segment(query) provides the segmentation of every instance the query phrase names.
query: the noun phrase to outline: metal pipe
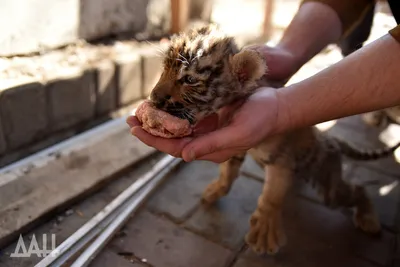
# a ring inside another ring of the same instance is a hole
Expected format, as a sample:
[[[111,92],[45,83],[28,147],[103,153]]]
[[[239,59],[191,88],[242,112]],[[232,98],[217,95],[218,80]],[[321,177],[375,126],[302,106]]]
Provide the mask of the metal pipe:
[[[79,257],[70,267],[82,267],[87,266],[94,259],[113,237],[113,236],[123,225],[129,218],[131,214],[137,210],[140,206],[147,198],[157,187],[168,173],[181,162],[181,159],[177,159],[173,162],[151,181],[136,195],[132,199],[129,204],[127,208],[122,211],[91,244]]]
[[[34,267],[45,267],[49,266],[57,261],[57,266],[58,266],[70,258],[94,237],[106,227],[109,222],[113,220],[112,214],[130,198],[134,194],[150,181],[161,171],[172,163],[175,159],[174,157],[167,155],[151,168],[151,170],[141,177],[118,196],[101,211],[79,229],[62,243]],[[58,261],[62,258],[62,262]]]

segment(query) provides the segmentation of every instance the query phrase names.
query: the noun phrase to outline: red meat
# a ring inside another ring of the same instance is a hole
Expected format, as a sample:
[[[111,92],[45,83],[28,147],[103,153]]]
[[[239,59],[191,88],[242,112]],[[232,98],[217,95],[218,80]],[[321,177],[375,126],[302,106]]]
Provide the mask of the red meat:
[[[136,116],[142,124],[142,128],[149,133],[155,136],[167,138],[178,138],[187,136],[192,134],[192,128],[188,120],[181,119],[161,110],[156,109],[149,101],[145,101],[136,109]]]

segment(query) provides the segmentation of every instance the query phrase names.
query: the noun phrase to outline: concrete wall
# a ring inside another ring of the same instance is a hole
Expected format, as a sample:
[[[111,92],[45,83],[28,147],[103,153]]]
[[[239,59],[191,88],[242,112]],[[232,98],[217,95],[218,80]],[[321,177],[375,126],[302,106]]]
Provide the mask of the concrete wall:
[[[15,0],[11,1],[7,0],[0,0],[0,55],[5,56],[15,54],[21,54],[39,51],[45,47],[54,47],[66,44],[75,40],[77,36],[79,25],[79,0]]]
[[[0,167],[1,167],[60,141],[107,119],[115,110],[128,106],[136,101],[147,97],[158,80],[162,70],[162,59],[159,55],[159,49],[165,49],[165,44],[158,43],[148,44],[140,44],[135,42],[125,41],[117,45],[109,47],[113,52],[108,53],[108,57],[100,53],[89,62],[87,60],[70,66],[65,65],[59,71],[55,67],[44,72],[42,76],[11,78],[0,84]],[[101,50],[102,47],[93,46],[82,50],[79,57]]]
[[[170,0],[11,0],[0,0],[0,56],[25,55],[31,53],[41,52],[55,48],[75,42],[79,39],[92,40],[114,34],[125,33],[138,34],[136,33],[164,34],[169,32],[171,19]],[[263,13],[266,0],[186,0],[190,3],[190,18],[195,19],[212,20],[222,25],[227,32],[243,38],[259,35],[263,19]]]
[[[125,32],[138,33],[150,28],[158,28],[167,29],[170,15],[169,8],[169,0],[28,0],[0,0],[0,56],[9,56],[37,52],[58,47],[74,42],[80,38],[90,40],[106,36],[115,33]]]

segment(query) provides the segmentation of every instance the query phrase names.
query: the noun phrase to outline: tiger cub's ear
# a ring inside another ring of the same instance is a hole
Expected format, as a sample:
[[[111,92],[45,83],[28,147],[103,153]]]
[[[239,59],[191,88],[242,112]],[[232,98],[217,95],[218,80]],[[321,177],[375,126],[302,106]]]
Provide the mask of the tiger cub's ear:
[[[267,70],[267,66],[265,61],[260,53],[256,51],[252,50],[244,50],[234,55],[230,60],[231,68],[233,72],[236,76],[240,82],[242,84],[255,82],[264,76]]]

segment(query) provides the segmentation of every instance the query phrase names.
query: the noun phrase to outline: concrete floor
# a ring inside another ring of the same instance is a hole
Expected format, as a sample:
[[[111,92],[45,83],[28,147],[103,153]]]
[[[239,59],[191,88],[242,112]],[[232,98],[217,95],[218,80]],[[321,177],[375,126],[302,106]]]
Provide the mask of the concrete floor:
[[[263,171],[248,157],[242,168],[241,176],[235,184],[230,194],[219,201],[215,207],[205,208],[199,202],[201,194],[205,187],[218,173],[218,165],[206,162],[185,163],[175,170],[138,213],[129,220],[127,224],[92,263],[91,266],[136,266],[173,267],[220,267],[224,266],[243,267],[276,266],[361,266],[399,266],[400,194],[398,183],[400,178],[400,165],[392,158],[366,163],[346,161],[344,165],[345,179],[366,185],[384,227],[381,237],[369,237],[353,227],[350,210],[331,210],[322,205],[309,185],[298,183],[289,197],[284,212],[284,223],[288,238],[288,244],[275,256],[258,256],[246,248],[243,239],[248,229],[248,220],[256,205],[262,187]],[[134,171],[117,179],[104,189],[34,230],[28,236],[55,233],[58,245],[64,240],[156,162],[157,156],[137,166]],[[326,133],[346,139],[359,147],[375,148],[384,146],[379,140],[379,130],[367,128],[357,116],[340,120]],[[16,246],[16,242],[0,254],[0,266],[8,267],[21,266],[32,266],[41,259],[33,256],[29,258],[9,258]]]

